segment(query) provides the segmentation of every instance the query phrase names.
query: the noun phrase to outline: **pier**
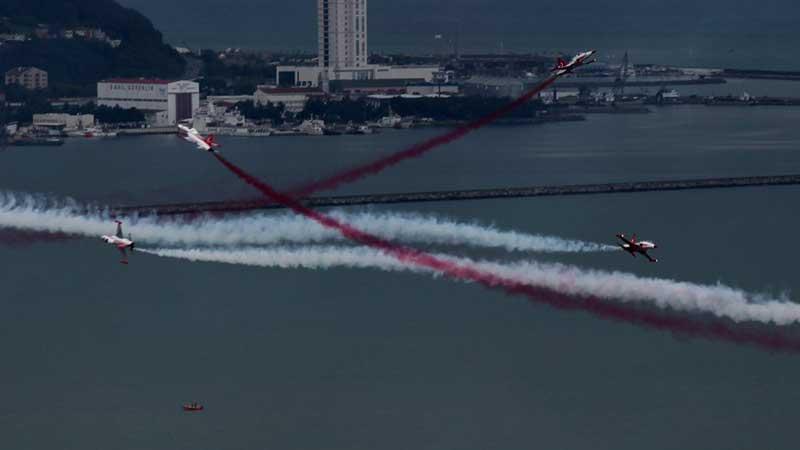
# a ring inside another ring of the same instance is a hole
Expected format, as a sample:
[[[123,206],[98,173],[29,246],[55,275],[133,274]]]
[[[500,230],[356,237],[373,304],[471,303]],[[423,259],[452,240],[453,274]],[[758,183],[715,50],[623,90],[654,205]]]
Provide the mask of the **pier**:
[[[364,205],[479,200],[491,199],[557,196],[609,194],[710,189],[720,189],[775,186],[800,185],[800,174],[786,175],[672,180],[622,182],[616,183],[514,187],[487,189],[373,194],[342,196],[312,197],[303,199],[303,204],[309,207],[340,207]],[[140,214],[161,216],[206,213],[239,212],[263,209],[281,209],[285,207],[260,199],[239,201],[225,201],[182,204],[170,204],[120,207],[112,208],[112,212],[118,215]]]

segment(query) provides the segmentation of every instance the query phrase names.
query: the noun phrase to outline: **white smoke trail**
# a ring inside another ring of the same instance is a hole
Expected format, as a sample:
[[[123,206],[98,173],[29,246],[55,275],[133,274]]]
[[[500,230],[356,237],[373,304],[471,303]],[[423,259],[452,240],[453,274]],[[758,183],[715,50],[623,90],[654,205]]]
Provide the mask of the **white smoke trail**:
[[[774,299],[762,294],[752,294],[720,284],[704,285],[657,278],[643,278],[627,273],[582,269],[568,265],[527,261],[506,264],[486,261],[477,261],[445,255],[435,255],[440,258],[475,267],[483,271],[505,278],[570,295],[593,296],[612,301],[651,303],[659,307],[692,312],[704,312],[738,321],[752,321],[782,325],[800,323],[800,305],[783,298]],[[403,263],[380,251],[363,247],[307,246],[298,248],[286,247],[231,249],[156,249],[143,251],[157,256],[199,261],[267,267],[322,269],[340,266],[355,268],[375,268],[388,271],[406,270],[421,273],[433,273],[428,269]]]
[[[284,243],[320,243],[328,241],[346,241],[340,234],[317,223],[293,214],[258,214],[225,218],[205,217],[186,222],[181,220],[158,220],[151,218],[131,218],[126,220],[126,229],[138,241],[160,245],[270,245]],[[520,233],[433,217],[413,214],[382,214],[332,212],[333,216],[362,230],[388,239],[427,244],[466,245],[503,249],[509,251],[546,252],[595,252],[616,250],[616,247],[555,237]],[[107,211],[99,210],[89,214],[82,214],[76,205],[54,205],[50,202],[32,197],[0,193],[0,226],[34,231],[57,232],[94,237],[114,231]]]

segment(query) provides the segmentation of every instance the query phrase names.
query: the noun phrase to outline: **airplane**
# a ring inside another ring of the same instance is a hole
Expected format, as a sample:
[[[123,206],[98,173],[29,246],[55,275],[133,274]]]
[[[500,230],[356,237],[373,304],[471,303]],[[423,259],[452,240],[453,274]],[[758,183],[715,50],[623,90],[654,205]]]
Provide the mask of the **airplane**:
[[[193,402],[183,404],[182,407],[183,411],[188,412],[199,412],[204,410],[204,406],[198,402],[196,401],[191,401]]]
[[[178,126],[179,134],[183,139],[196,145],[198,149],[211,152],[215,151],[214,149],[220,146],[215,140],[215,136],[211,135],[204,137],[195,129],[179,124]]]
[[[126,249],[130,249],[131,253],[133,253],[135,247],[135,243],[132,239],[130,233],[127,239],[123,237],[122,225],[122,221],[114,220],[118,227],[114,236],[105,235],[101,236],[102,240],[111,245],[115,245],[122,255],[121,264],[128,264]]]
[[[556,65],[551,71],[555,73],[558,77],[570,73],[577,68],[583,66],[596,62],[596,59],[588,60],[596,53],[596,49],[579,53],[573,57],[570,62],[558,57]]]
[[[654,263],[658,261],[657,259],[653,258],[647,253],[650,249],[654,249],[658,248],[655,243],[648,241],[637,241],[635,233],[630,240],[620,233],[615,236],[624,242],[624,244],[618,244],[622,249],[629,253],[635,258],[637,253],[641,254],[646,257],[649,261]]]

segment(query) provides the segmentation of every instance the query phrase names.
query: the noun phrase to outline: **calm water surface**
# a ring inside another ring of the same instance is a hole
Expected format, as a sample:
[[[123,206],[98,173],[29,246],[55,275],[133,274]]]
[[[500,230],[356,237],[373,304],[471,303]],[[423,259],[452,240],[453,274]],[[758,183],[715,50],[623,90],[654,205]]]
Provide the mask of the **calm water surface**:
[[[0,349],[4,362],[0,377],[0,433],[4,448],[235,449],[520,449],[533,448],[654,449],[795,449],[800,358],[729,344],[693,340],[544,307],[475,286],[417,275],[366,270],[284,270],[183,262],[137,254],[128,268],[116,263],[116,253],[95,239],[0,248]],[[800,173],[800,108],[661,108],[648,115],[592,116],[585,122],[485,129],[426,157],[342,189],[340,193],[468,188],[692,177]],[[362,208],[367,210],[424,212],[518,230],[607,243],[620,230],[659,240],[661,264],[649,266],[619,253],[546,257],[582,266],[706,283],[720,282],[749,290],[798,295],[800,284],[796,269],[799,187],[483,201]],[[71,141],[61,148],[24,148],[0,152],[0,188],[104,203],[127,204],[223,199],[254,195],[212,159],[170,135],[141,138]],[[397,149],[443,130],[413,130],[358,137],[224,138],[225,156],[280,187],[292,186]],[[184,415],[180,403],[200,399],[208,408],[202,415]]]

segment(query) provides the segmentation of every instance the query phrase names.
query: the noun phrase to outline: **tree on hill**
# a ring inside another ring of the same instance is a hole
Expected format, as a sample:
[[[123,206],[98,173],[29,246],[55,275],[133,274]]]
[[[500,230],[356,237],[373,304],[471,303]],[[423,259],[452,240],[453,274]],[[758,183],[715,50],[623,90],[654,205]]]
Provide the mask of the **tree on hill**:
[[[7,16],[9,24],[26,22],[48,24],[52,29],[79,27],[99,28],[115,39],[120,39],[123,45],[114,49],[102,42],[79,40],[33,40],[23,43],[0,47],[0,70],[4,71],[11,67],[23,65],[33,65],[49,71],[51,83],[82,84],[91,85],[100,79],[115,76],[133,76],[175,78],[183,72],[185,62],[171,47],[163,42],[163,37],[146,17],[111,0],[1,0],[0,5],[0,17]]]

